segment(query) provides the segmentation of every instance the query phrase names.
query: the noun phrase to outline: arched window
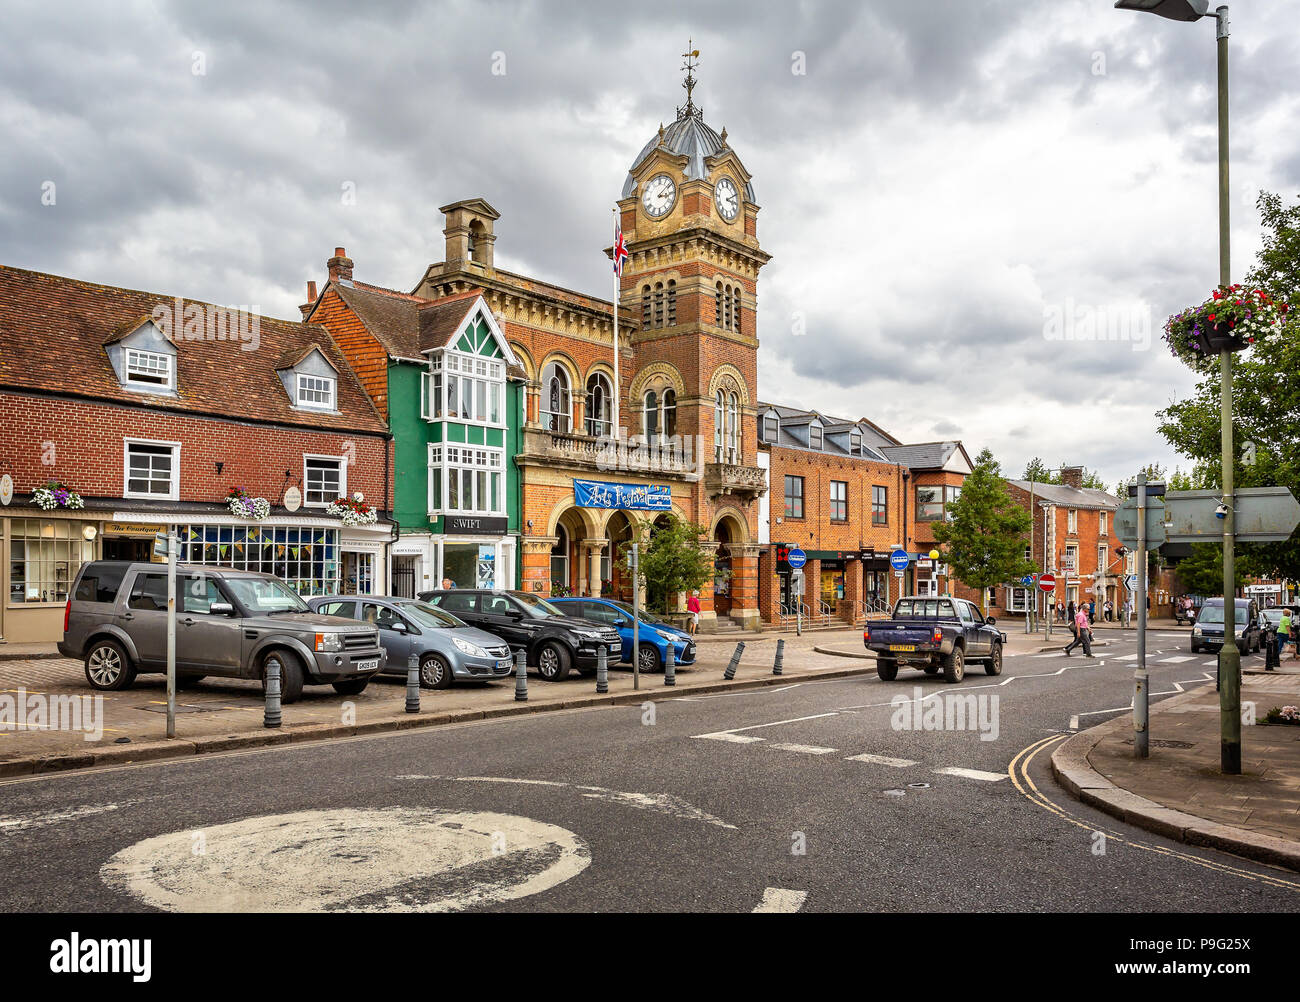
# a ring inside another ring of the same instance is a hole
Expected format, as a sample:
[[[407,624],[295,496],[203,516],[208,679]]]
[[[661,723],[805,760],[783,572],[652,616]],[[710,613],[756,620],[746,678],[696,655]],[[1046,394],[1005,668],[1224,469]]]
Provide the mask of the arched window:
[[[677,322],[676,303],[676,284],[675,280],[670,280],[667,284],[667,308],[666,325],[670,327],[675,326]]]
[[[642,290],[642,330],[650,330],[652,326],[652,295],[651,288],[647,283]]]
[[[561,588],[567,592],[570,579],[569,574],[569,534],[561,524],[556,531],[557,541],[553,546],[551,553],[550,562],[551,591],[554,596]]]
[[[655,441],[658,435],[659,423],[658,398],[655,390],[648,390],[644,397],[643,420],[643,428],[645,437],[651,442]]]
[[[585,424],[587,434],[595,437],[610,436],[612,429],[612,399],[609,380],[601,373],[593,373],[587,381],[585,406],[586,414]]]
[[[727,463],[734,465],[738,464],[740,455],[739,432],[739,413],[738,398],[735,393],[731,393],[728,398],[727,452]]]
[[[675,391],[671,389],[664,389],[662,396],[662,420],[661,424],[665,438],[676,435],[676,398]]]
[[[720,388],[716,393],[715,402],[714,430],[715,448],[715,463],[724,463],[724,444],[726,409],[725,395]]]
[[[559,363],[552,362],[544,368],[542,382],[541,423],[547,430],[568,433],[571,429],[572,415],[570,403],[570,387],[568,373]]]

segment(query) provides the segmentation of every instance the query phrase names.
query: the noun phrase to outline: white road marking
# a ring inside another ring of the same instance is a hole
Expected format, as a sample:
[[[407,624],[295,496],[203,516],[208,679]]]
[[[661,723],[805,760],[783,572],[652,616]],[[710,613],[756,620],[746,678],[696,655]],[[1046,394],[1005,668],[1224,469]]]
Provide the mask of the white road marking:
[[[1179,664],[1194,660],[1192,656],[1174,656],[1161,659],[1160,663],[1165,664]]]
[[[1042,659],[1061,658],[1066,656],[1062,650],[1054,653],[1034,655],[1030,655],[1030,659]]]
[[[1114,660],[1128,662],[1136,661],[1138,659],[1138,655],[1136,653],[1132,654],[1126,655],[1115,658]]]
[[[407,775],[396,778],[410,780],[510,784],[568,788],[578,791],[586,798],[603,800],[666,814],[685,820],[695,820],[735,831],[736,826],[725,822],[668,793],[652,794],[618,791],[596,786],[584,786],[561,782],[505,777],[460,777],[433,775]]]
[[[758,906],[753,909],[753,913],[789,913],[798,912],[806,900],[807,892],[782,889],[769,887],[765,889],[762,900]]]
[[[716,733],[696,735],[692,736],[695,739],[705,739],[735,743],[746,744],[762,742],[765,739],[734,734],[729,732],[718,732]]]
[[[1070,720],[1068,729],[1075,731],[1079,729],[1079,715],[1073,715]]]
[[[118,852],[99,871],[106,884],[158,909],[191,912],[450,912],[529,897],[571,879],[589,866],[592,857],[585,843],[569,830],[527,818],[487,812],[392,808],[379,810],[340,809],[261,816],[221,825],[203,826],[204,852],[195,855],[191,829],[146,839]]]
[[[836,716],[839,712],[829,712],[809,716],[732,729],[721,732],[716,732],[709,734],[691,736],[698,738],[706,738],[718,740],[731,740],[720,735],[737,735],[742,732],[779,726],[783,725]]]
[[[1202,667],[1217,667],[1218,665],[1217,660],[1210,660],[1202,663]]]
[[[847,758],[846,761],[855,761],[898,768],[905,768],[915,766],[920,763],[911,760],[868,754],[863,754]]]
[[[837,749],[809,745],[785,743],[774,743],[769,746],[781,750],[821,756],[822,755],[834,754]]]
[[[948,775],[988,782],[997,782],[1009,779],[1009,775],[1005,773],[994,773],[977,770],[954,767],[935,769],[934,774]]]
[[[120,804],[105,804],[107,805],[88,806],[25,816],[0,816],[0,834],[8,832],[51,825],[78,818],[100,814],[118,809]]]

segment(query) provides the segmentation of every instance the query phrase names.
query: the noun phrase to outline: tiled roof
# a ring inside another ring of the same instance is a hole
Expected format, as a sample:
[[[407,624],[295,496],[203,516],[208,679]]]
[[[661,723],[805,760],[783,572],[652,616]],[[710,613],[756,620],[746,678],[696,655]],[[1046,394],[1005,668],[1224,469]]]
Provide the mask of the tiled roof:
[[[464,321],[481,294],[480,290],[473,290],[421,306],[419,310],[419,330],[418,345],[421,352],[445,347]]]
[[[174,311],[177,299],[170,295],[124,289],[0,265],[0,387],[98,397],[157,409],[231,415],[314,428],[385,432],[386,426],[326,332],[318,326],[257,316],[257,342],[232,340],[173,338],[177,353],[177,395],[145,394],[122,388],[110,363],[106,344],[150,318],[156,305]],[[339,372],[336,414],[295,410],[276,370],[277,359],[304,352],[316,344]],[[182,309],[192,303],[207,309],[213,305],[182,299]]]
[[[883,447],[881,451],[892,460],[917,470],[926,470],[941,469],[949,460],[954,452],[961,448],[958,442],[940,442],[934,443],[915,444]]]
[[[420,337],[419,308],[429,301],[407,294],[358,283],[350,285],[335,282],[329,286],[356,315],[390,355],[397,358],[416,359],[420,358]]]
[[[1120,501],[1114,496],[1104,490],[1089,488],[1078,489],[1066,486],[1047,484],[1035,482],[1033,486],[1035,498],[1063,507],[1114,510],[1119,507]],[[1010,480],[1007,482],[1026,492],[1030,491],[1031,483],[1025,480]]]

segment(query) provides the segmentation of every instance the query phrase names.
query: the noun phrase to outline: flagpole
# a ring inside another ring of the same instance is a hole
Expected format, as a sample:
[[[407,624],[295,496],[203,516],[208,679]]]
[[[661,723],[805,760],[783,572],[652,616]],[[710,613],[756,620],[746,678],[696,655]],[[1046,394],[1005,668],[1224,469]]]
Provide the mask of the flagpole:
[[[621,264],[618,257],[619,213],[617,206],[612,209],[615,225],[614,284],[613,303],[613,358],[614,380],[612,396],[612,434],[616,441],[620,438],[620,429],[619,404],[620,398],[618,305],[620,292]]]

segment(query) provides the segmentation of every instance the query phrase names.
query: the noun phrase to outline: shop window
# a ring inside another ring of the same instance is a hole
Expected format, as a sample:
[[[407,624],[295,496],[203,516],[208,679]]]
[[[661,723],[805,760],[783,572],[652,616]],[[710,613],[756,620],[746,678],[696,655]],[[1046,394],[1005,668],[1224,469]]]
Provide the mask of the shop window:
[[[82,563],[94,559],[94,543],[85,538],[86,527],[93,527],[95,523],[58,519],[14,519],[11,524],[12,529],[10,558],[10,604],[63,603],[68,599],[71,583]]]
[[[181,562],[264,572],[280,578],[301,595],[337,594],[340,590],[339,530],[297,526],[221,525],[192,524],[179,527]]]

